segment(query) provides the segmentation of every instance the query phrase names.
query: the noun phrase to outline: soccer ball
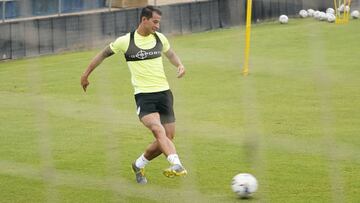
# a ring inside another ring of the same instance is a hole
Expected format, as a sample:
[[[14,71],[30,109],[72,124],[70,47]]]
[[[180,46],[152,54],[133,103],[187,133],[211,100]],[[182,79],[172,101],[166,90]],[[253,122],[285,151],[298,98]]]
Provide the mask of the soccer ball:
[[[329,13],[325,14],[327,15],[327,21],[331,23],[332,23],[333,21],[334,23],[336,18],[334,14]]]
[[[335,14],[335,10],[332,8],[328,8],[326,11],[327,15],[328,13],[332,14]]]
[[[248,173],[240,173],[233,177],[231,186],[233,191],[234,192],[241,198],[248,198],[252,196],[252,194],[256,192],[258,187],[258,184],[256,178],[252,175]]]
[[[300,10],[299,14],[302,18],[306,18],[308,16],[308,12],[305,10]]]
[[[351,15],[353,19],[358,19],[360,15],[360,14],[358,10],[353,10],[355,11],[352,11]]]
[[[288,22],[288,17],[285,15],[281,15],[279,18],[279,22],[282,24],[287,24]]]
[[[312,17],[314,15],[315,11],[312,9],[308,9],[307,12],[308,12],[308,16]]]
[[[318,20],[320,20],[320,14],[321,12],[317,10],[316,12],[315,10],[313,17]]]
[[[320,12],[320,16],[319,20],[324,21],[328,19],[328,18],[325,12]]]
[[[348,12],[350,11],[350,6],[347,5],[345,8],[345,11]]]
[[[344,12],[344,8],[345,8],[344,4],[341,4],[338,8],[337,10],[340,12]]]

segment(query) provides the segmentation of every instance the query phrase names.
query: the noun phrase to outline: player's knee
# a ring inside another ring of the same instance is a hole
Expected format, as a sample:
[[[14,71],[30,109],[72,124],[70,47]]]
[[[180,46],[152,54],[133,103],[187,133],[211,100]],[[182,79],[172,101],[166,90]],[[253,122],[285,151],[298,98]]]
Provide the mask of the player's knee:
[[[162,135],[164,131],[163,127],[159,124],[152,124],[150,127],[150,129],[156,137],[157,137]]]

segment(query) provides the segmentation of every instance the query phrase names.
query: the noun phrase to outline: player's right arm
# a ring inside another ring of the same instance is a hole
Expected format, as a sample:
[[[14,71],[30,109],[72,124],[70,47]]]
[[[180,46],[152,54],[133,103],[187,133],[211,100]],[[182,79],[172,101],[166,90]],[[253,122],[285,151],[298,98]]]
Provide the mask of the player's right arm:
[[[102,63],[102,61],[108,57],[112,56],[114,53],[110,46],[108,46],[100,52],[93,58],[91,62],[88,66],[84,73],[82,74],[81,79],[81,85],[83,88],[84,92],[86,92],[87,87],[89,84],[88,78],[92,71],[98,66]]]

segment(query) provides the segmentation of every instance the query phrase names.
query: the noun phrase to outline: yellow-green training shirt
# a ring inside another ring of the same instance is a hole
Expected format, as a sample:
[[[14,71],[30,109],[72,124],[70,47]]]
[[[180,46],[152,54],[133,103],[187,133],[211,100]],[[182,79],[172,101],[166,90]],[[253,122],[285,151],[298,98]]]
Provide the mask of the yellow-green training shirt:
[[[134,88],[134,94],[143,93],[147,93],[164,91],[169,89],[169,85],[165,74],[162,60],[162,56],[157,58],[137,61],[127,61],[128,67],[131,73],[131,78],[132,84]],[[150,49],[156,46],[156,40],[155,35],[151,34],[147,36],[142,36],[135,31],[134,35],[134,39],[135,45],[141,49]],[[120,52],[125,54],[129,46],[130,40],[130,33],[127,34],[116,39],[114,42],[110,43],[110,47],[115,54]],[[156,32],[163,46],[162,53],[166,52],[170,49],[170,45],[167,39],[162,33]]]

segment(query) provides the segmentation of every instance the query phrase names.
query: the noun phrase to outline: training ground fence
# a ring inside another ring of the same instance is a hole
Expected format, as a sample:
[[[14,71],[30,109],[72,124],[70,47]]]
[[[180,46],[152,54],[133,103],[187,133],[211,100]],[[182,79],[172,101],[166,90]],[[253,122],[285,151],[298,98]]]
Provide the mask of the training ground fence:
[[[115,39],[119,36],[136,29],[138,25],[141,8],[125,8],[115,10],[107,9],[97,12],[92,12],[70,13],[66,15],[56,15],[17,19],[6,20],[0,21],[0,60],[14,59],[56,53],[67,50],[72,50],[99,47]],[[180,34],[198,32],[241,25],[245,22],[247,0],[205,0],[166,5],[158,5],[163,13],[161,25],[161,32],[168,34]],[[325,9],[333,6],[333,1],[327,0],[315,0],[311,1],[303,0],[253,0],[253,7],[252,18],[254,22],[267,19],[276,18],[283,13],[292,16],[297,15],[300,9]],[[90,7],[98,6],[102,1],[96,0],[94,4],[88,5]]]

